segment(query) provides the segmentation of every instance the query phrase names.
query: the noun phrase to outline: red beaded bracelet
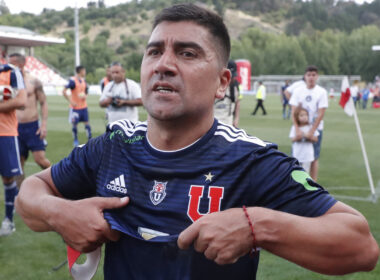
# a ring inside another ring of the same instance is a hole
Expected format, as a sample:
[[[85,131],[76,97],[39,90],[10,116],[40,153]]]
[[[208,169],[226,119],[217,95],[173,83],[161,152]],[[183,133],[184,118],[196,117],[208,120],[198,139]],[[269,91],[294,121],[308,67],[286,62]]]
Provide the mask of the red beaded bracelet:
[[[244,211],[246,218],[247,216],[248,222],[250,227],[253,240],[253,248],[251,252],[251,255],[252,253],[257,254],[256,238],[255,235],[254,231],[254,227],[252,223],[246,207],[247,206],[243,205],[243,211]]]

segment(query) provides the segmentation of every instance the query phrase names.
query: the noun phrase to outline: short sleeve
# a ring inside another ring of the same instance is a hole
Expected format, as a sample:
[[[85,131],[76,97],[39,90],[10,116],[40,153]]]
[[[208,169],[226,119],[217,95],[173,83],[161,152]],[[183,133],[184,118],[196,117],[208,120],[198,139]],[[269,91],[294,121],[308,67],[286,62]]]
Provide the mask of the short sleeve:
[[[23,89],[25,88],[24,81],[23,77],[21,73],[18,69],[14,69],[11,73],[10,78],[10,86],[15,89]]]
[[[298,92],[297,90],[293,92],[290,98],[289,103],[290,105],[294,106],[298,106],[299,102],[298,100],[298,96],[297,92]]]
[[[337,201],[321,186],[312,180],[310,176],[299,165],[297,160],[286,155],[274,149],[263,148],[258,154],[257,160],[261,163],[255,167],[255,173],[253,176],[254,187],[257,191],[255,194],[255,204],[264,207],[289,213],[301,216],[314,217],[322,215],[330,209]]]
[[[70,155],[51,167],[51,172],[54,183],[59,192],[66,198],[73,199],[80,199],[93,196],[96,194],[96,176],[103,152],[104,144],[106,138],[106,134],[92,139],[85,145],[74,148]]]
[[[328,108],[328,97],[327,92],[326,90],[322,88],[322,91],[320,101],[318,105],[319,108]]]
[[[65,88],[74,89],[75,88],[75,84],[74,80],[70,79],[68,83],[65,87]]]
[[[130,86],[130,90],[132,95],[132,98],[135,99],[141,98],[141,90],[140,86],[136,82],[132,80],[128,80],[128,85]]]
[[[293,124],[290,130],[289,137],[290,138],[294,138],[295,136],[295,128]]]

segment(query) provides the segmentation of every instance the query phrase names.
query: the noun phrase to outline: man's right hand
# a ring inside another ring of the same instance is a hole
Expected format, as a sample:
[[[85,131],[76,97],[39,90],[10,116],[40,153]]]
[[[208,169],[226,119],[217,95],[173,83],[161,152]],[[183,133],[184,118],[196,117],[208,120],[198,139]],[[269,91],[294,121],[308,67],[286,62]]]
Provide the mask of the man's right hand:
[[[93,251],[104,243],[110,241],[117,241],[120,236],[120,232],[112,229],[104,218],[103,213],[104,209],[112,209],[124,207],[129,203],[129,197],[120,198],[112,197],[114,198],[94,197],[86,199],[74,201],[66,200],[61,200],[56,206],[54,211],[49,216],[50,221],[48,221],[55,231],[61,235],[67,245],[78,251],[86,253]]]

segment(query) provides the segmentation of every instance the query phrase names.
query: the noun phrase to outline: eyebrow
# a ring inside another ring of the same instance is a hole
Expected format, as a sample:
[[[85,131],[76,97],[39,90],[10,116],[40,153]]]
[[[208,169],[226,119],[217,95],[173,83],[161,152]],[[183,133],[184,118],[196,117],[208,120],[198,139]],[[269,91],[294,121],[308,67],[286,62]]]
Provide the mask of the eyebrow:
[[[175,49],[192,48],[200,52],[204,53],[204,49],[198,44],[194,42],[190,41],[175,41],[174,43],[174,47]],[[147,44],[146,49],[153,47],[163,48],[165,44],[164,41],[154,41]]]

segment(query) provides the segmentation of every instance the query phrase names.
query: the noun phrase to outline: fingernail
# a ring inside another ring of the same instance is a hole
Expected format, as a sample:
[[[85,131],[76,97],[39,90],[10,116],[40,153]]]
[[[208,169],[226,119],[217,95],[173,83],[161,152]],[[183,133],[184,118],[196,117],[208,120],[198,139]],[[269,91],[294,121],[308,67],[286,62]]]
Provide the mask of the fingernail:
[[[126,197],[123,197],[120,199],[123,204],[125,202],[128,201],[129,197],[125,196]]]

